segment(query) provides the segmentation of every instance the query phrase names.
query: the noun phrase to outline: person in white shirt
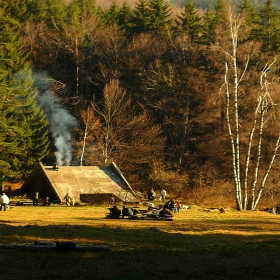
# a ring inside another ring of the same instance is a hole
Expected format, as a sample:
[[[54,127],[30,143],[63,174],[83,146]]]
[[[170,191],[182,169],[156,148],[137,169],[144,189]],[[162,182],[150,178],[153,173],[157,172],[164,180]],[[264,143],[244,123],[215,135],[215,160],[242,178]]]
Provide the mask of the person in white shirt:
[[[162,201],[166,201],[165,200],[167,194],[166,190],[163,189],[161,192],[161,197]]]
[[[6,211],[7,207],[8,203],[9,205],[9,200],[8,196],[4,193],[2,193],[2,196],[0,198],[0,211],[2,211],[2,207],[4,207],[4,211]]]

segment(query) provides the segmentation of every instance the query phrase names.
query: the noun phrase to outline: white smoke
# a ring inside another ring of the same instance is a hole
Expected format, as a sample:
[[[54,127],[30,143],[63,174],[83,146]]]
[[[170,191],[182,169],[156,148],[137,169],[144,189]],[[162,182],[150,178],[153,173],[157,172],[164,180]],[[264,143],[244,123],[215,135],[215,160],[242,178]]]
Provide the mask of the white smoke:
[[[56,158],[58,165],[68,165],[71,163],[72,155],[71,130],[77,125],[77,121],[75,117],[71,115],[69,111],[61,105],[60,99],[55,94],[53,90],[52,91],[53,80],[48,76],[46,72],[42,72],[38,73],[34,73],[33,77],[34,79],[34,86],[38,88],[37,102],[40,107],[45,113],[49,121],[49,129],[55,145],[56,149]]]

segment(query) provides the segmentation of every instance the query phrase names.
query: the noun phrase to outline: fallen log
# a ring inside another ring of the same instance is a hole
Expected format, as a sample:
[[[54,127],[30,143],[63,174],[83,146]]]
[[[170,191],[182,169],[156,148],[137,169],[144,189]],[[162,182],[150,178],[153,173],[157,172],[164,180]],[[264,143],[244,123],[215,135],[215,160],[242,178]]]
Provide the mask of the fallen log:
[[[67,251],[71,250],[84,251],[110,251],[109,247],[105,245],[76,245],[76,243],[71,241],[67,242],[63,242],[59,241],[55,243],[54,242],[46,241],[35,241],[34,244],[0,244],[0,248],[7,249],[21,249],[29,251],[45,250],[52,251]]]

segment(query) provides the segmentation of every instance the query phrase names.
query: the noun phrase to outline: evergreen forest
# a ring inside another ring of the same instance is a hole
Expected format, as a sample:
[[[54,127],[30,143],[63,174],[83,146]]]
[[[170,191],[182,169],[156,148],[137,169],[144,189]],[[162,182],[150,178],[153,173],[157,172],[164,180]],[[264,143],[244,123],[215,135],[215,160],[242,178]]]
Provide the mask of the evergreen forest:
[[[0,183],[25,180],[39,161],[46,165],[52,165],[55,161],[60,165],[107,165],[114,161],[135,190],[145,194],[148,188],[165,189],[175,197],[197,196],[197,200],[208,194],[219,191],[230,194],[238,210],[256,209],[259,202],[265,196],[273,197],[279,193],[279,167],[278,149],[280,144],[279,78],[280,24],[279,2],[271,0],[262,1],[240,0],[234,4],[227,0],[199,1],[181,0],[179,9],[174,10],[172,3],[161,0],[138,0],[133,7],[126,2],[119,6],[114,0],[109,8],[98,6],[94,0],[13,0],[0,2],[0,88]]]
[[[217,2],[217,0],[193,0],[192,3],[198,8],[205,10],[214,8]],[[251,0],[251,2],[254,6],[255,8],[259,10],[265,4],[266,0]],[[170,1],[168,2],[174,6],[184,7],[186,1],[184,0],[168,0]],[[277,1],[275,1],[274,6],[275,4],[275,8],[279,11],[280,7],[280,3]],[[243,2],[239,0],[234,0],[230,2],[233,3],[237,5]]]

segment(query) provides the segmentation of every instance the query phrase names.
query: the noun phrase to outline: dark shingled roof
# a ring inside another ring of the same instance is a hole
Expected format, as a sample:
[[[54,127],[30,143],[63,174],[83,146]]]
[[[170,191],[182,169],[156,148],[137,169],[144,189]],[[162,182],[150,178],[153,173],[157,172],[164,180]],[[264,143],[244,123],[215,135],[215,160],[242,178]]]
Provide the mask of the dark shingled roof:
[[[125,202],[138,203],[139,199],[130,186],[117,166],[113,163],[109,166],[59,166],[58,171],[53,170],[53,166],[45,166],[41,163],[39,163],[28,178],[21,187],[21,192],[24,193],[30,194],[35,191],[39,192],[41,197],[47,196],[51,198],[51,200],[56,201],[63,202],[66,194],[74,198],[76,202],[80,202],[80,194],[90,195],[95,194],[110,194]]]

